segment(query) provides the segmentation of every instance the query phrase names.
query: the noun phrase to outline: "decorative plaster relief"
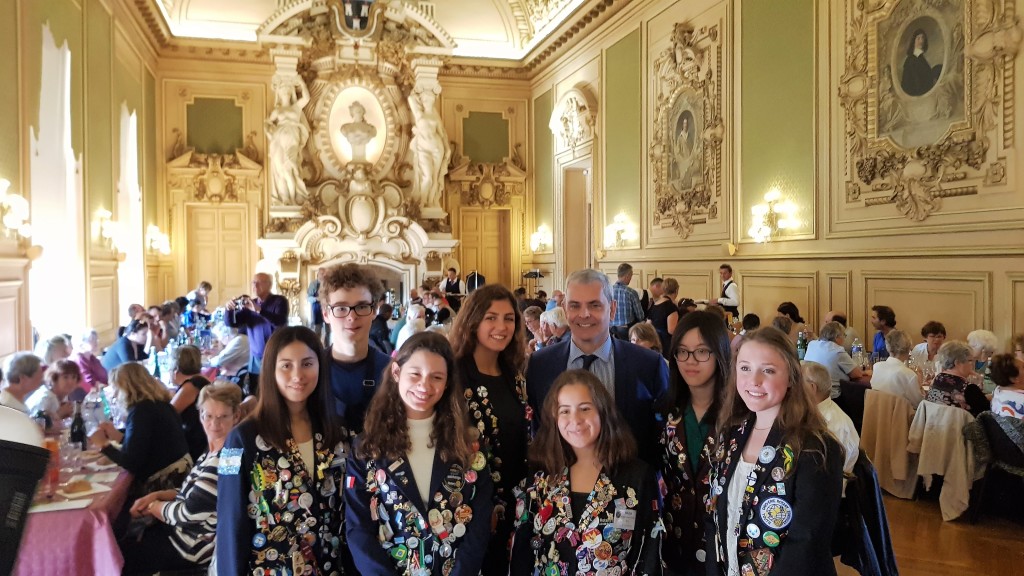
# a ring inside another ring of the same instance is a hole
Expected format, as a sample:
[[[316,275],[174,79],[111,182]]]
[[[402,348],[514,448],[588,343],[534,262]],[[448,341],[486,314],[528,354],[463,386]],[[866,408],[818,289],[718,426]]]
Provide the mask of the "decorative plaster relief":
[[[581,89],[573,88],[565,93],[553,110],[549,123],[549,128],[557,139],[562,150],[575,150],[580,146],[594,139],[596,135],[596,104],[593,98]]]

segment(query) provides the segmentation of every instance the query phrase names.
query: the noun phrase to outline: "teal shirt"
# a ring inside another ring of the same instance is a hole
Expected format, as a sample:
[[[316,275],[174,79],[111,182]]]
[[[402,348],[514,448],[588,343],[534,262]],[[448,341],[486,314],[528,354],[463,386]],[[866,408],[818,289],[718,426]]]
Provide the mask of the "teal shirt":
[[[686,438],[686,447],[692,469],[695,471],[699,468],[698,464],[701,452],[702,451],[707,437],[709,433],[709,422],[710,410],[706,412],[702,420],[698,422],[695,412],[691,404],[687,406],[683,419]]]

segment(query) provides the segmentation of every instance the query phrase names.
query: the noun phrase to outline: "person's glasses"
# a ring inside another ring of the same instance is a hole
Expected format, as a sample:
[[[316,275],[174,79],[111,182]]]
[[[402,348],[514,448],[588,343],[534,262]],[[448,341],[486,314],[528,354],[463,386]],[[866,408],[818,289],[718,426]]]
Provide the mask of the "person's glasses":
[[[680,348],[675,351],[674,358],[679,362],[686,362],[691,356],[698,362],[705,362],[711,359],[712,354],[711,350],[702,347],[692,351],[682,348]]]
[[[335,318],[344,318],[354,311],[357,316],[364,317],[373,313],[375,307],[371,304],[358,304],[354,306],[336,305],[328,305],[328,309]]]
[[[210,414],[205,413],[201,415],[201,419],[205,422],[210,423],[229,423],[234,416],[233,414],[229,414],[217,416]]]

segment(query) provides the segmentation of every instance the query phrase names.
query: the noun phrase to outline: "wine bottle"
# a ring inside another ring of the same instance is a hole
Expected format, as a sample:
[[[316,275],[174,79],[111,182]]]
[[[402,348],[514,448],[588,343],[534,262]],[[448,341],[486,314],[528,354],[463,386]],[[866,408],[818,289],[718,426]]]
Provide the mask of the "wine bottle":
[[[70,439],[72,443],[76,443],[80,445],[83,451],[88,449],[88,440],[85,423],[82,414],[82,402],[75,402],[74,414],[70,429]]]

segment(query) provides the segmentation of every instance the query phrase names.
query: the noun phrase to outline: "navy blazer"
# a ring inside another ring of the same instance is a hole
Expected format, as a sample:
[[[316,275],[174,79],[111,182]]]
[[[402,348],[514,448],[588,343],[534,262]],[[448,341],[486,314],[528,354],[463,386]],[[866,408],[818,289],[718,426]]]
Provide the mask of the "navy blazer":
[[[493,483],[483,455],[477,452],[480,463],[479,470],[443,462],[436,450],[430,484],[431,502],[423,503],[408,459],[361,459],[356,456],[361,439],[357,437],[348,459],[344,501],[347,539],[356,569],[361,576],[384,576],[417,572],[407,572],[414,560],[433,576],[476,576],[480,571],[489,542],[493,507]]]
[[[661,463],[659,440],[660,429],[655,417],[655,406],[668,390],[668,372],[666,363],[660,354],[622,340],[612,339],[612,350],[615,372],[615,401],[620,413],[629,425],[637,442],[639,457],[658,470]],[[535,411],[541,410],[544,400],[554,381],[567,368],[571,337],[552,346],[542,348],[530,356],[526,377],[529,403]],[[534,418],[535,426],[541,418]]]

